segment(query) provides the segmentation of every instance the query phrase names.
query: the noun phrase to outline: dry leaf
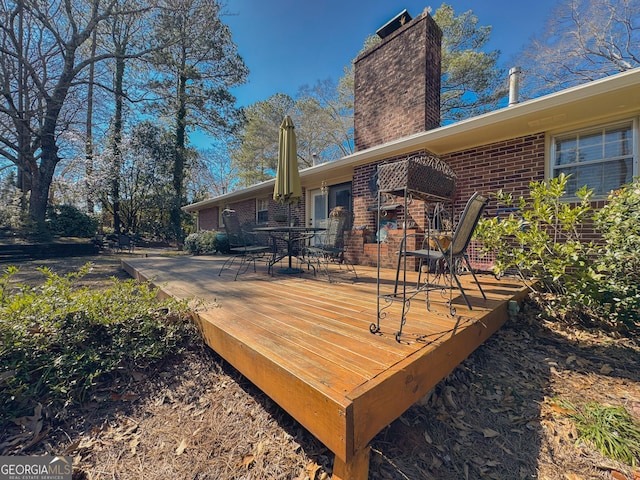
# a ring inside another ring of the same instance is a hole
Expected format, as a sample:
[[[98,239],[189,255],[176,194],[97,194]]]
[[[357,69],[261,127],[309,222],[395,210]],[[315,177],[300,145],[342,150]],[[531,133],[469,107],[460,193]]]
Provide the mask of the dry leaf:
[[[498,446],[507,454],[509,455],[513,455],[513,452],[504,445],[498,442],[497,441]]]
[[[541,426],[548,430],[548,431],[551,435],[556,436],[557,432],[555,427],[555,423],[551,421],[547,420],[541,420],[540,422]]]
[[[424,431],[423,433],[424,437],[427,442],[427,443],[431,444],[434,442],[428,433],[428,432]]]
[[[614,480],[627,480],[627,477],[623,474],[620,472],[615,470],[611,470],[610,472],[611,476]]]
[[[574,362],[577,358],[575,355],[570,355],[566,360],[566,364],[569,365]]]
[[[176,451],[175,450],[176,455],[180,455],[184,452],[188,445],[186,440],[184,439],[182,439],[182,440]]]
[[[605,375],[611,373],[614,369],[608,364],[604,364],[600,369],[600,373],[605,374]]]
[[[311,480],[315,479],[316,477],[317,472],[322,468],[314,462],[310,463],[306,466],[306,472],[308,476]]]
[[[65,449],[63,453],[66,455],[69,455],[77,450],[81,442],[81,439],[77,439],[77,440],[68,445]]]
[[[489,428],[486,428],[482,430],[482,432],[485,438],[492,438],[496,437],[500,435],[500,433],[496,431]]]
[[[564,476],[565,480],[583,480],[583,477],[573,473],[565,473]]]
[[[242,461],[239,465],[247,468],[255,461],[255,457],[252,455],[248,455],[244,457]]]
[[[573,415],[577,413],[574,409],[570,409],[562,407],[557,404],[553,404],[552,403],[551,408],[554,412],[564,415]]]
[[[140,444],[138,436],[129,442],[129,446],[131,454],[134,455],[137,453],[137,446]]]
[[[449,407],[453,409],[457,409],[458,407],[453,397],[453,392],[457,390],[452,386],[448,386],[445,388],[445,392],[444,396],[445,402]]]

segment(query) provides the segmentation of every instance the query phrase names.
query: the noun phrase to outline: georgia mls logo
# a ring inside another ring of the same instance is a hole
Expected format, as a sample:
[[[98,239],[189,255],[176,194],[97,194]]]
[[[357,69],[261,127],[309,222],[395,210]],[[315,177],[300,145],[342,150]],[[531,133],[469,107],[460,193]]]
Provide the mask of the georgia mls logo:
[[[70,456],[11,456],[0,456],[0,480],[71,480],[72,476],[72,461]]]

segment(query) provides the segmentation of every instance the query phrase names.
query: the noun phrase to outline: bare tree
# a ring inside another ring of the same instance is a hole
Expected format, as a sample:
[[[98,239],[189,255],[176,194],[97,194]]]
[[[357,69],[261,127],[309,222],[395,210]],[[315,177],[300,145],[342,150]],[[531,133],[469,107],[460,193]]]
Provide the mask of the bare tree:
[[[120,234],[120,182],[121,170],[123,163],[121,151],[121,146],[124,127],[124,110],[126,98],[125,85],[125,73],[128,61],[132,58],[136,58],[146,51],[144,36],[152,34],[141,19],[144,8],[144,1],[140,2],[133,0],[128,0],[128,4],[134,3],[138,5],[138,12],[127,15],[121,15],[112,18],[109,24],[109,48],[113,54],[114,71],[112,88],[113,92],[114,106],[112,119],[110,145],[113,163],[110,176],[111,186],[111,204],[107,206],[112,210],[115,234]],[[131,56],[132,49],[135,53]]]
[[[525,82],[521,91],[523,96],[530,97],[555,91],[635,68],[640,67],[640,2],[636,0],[567,0],[551,12],[545,30],[526,47],[521,57]]]
[[[307,166],[312,166],[314,162],[314,157],[323,162],[334,160],[353,153],[353,114],[351,98],[345,100],[342,90],[333,81],[329,80],[319,81],[312,87],[304,86],[299,90],[295,106],[297,119],[298,141],[302,165]]]
[[[29,216],[39,231],[43,231],[49,191],[55,170],[60,159],[59,154],[58,136],[65,128],[65,119],[76,117],[77,111],[68,108],[68,98],[76,94],[81,75],[90,65],[114,56],[111,52],[99,51],[93,56],[90,49],[83,48],[99,26],[115,16],[131,14],[140,10],[138,6],[122,8],[118,0],[50,0],[45,2],[36,0],[5,0],[0,5],[0,87],[2,94],[0,101],[0,154],[15,164],[28,177],[30,185]]]
[[[237,180],[237,173],[232,164],[228,150],[220,146],[205,150],[198,155],[197,164],[198,168],[194,172],[191,182],[193,191],[193,199],[197,201],[207,197],[211,191],[216,196],[222,195],[230,192],[234,184]]]

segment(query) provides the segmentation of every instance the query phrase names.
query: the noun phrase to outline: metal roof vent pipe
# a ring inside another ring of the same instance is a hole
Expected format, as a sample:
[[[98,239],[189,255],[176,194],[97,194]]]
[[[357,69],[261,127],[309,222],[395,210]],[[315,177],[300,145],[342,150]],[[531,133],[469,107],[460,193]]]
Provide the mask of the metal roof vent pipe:
[[[509,72],[509,101],[508,105],[511,106],[519,103],[519,94],[520,80],[521,68],[518,66],[510,69]]]

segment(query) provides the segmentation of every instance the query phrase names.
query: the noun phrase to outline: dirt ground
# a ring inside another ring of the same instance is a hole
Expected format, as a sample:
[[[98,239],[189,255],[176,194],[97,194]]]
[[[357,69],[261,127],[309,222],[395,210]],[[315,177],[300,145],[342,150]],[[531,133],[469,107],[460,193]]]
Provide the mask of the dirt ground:
[[[640,423],[640,348],[637,342],[619,340],[537,319],[534,311],[526,306],[516,319],[512,319],[433,390],[371,441],[370,480],[406,479],[584,480],[591,479],[640,480],[640,471],[605,458],[587,445],[577,442],[576,430],[562,405],[563,399],[579,404],[590,402],[625,407]],[[317,440],[222,359],[206,347],[195,344],[187,353],[167,359],[159,365],[120,374],[104,381],[86,405],[69,408],[54,419],[51,412],[37,412],[13,432],[0,432],[0,455],[64,454],[74,456],[74,479],[330,479],[334,456]],[[29,283],[42,279],[35,267],[42,264],[59,273],[69,272],[91,260],[95,266],[82,282],[98,289],[109,277],[126,278],[116,255],[22,263],[16,282]],[[17,432],[23,439],[9,448],[6,444]]]

